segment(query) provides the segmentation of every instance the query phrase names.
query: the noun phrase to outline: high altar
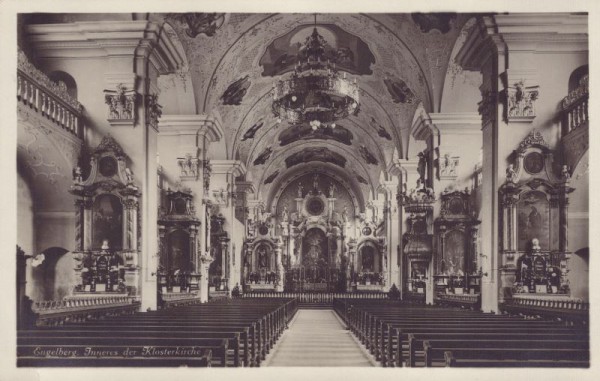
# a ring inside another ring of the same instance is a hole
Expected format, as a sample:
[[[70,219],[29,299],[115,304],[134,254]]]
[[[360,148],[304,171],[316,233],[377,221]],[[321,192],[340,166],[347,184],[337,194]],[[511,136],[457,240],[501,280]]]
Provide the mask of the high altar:
[[[386,238],[382,235],[384,224],[376,206],[371,203],[365,208],[365,213],[360,212],[359,201],[344,181],[329,174],[312,172],[298,175],[281,186],[270,202],[272,213],[264,203],[257,204],[249,221],[245,246],[243,272],[242,278],[246,291],[331,292],[344,292],[365,290],[378,291],[389,288],[386,275],[387,269]]]

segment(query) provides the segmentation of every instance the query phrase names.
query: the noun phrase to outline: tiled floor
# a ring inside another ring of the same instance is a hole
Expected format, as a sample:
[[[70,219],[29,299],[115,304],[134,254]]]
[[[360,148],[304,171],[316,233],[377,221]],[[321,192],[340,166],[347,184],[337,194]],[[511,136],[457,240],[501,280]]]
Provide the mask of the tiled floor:
[[[348,330],[344,328],[332,310],[306,310],[300,309],[288,329],[283,335],[265,363],[266,366],[372,366],[370,362]]]

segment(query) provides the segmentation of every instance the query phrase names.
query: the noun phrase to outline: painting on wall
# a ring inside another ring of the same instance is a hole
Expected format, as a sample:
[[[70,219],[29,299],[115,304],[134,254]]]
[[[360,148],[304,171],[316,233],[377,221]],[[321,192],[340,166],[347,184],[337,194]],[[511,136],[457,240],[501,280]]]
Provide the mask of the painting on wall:
[[[103,246],[103,241],[107,239],[110,250],[118,250],[122,249],[123,233],[123,207],[120,200],[117,196],[110,194],[101,194],[94,200],[92,216],[93,221],[92,246],[95,249],[99,249]]]
[[[327,265],[328,259],[327,237],[324,232],[319,229],[314,228],[308,230],[303,240],[302,246],[303,248],[303,265],[307,267],[323,267]]]
[[[172,271],[180,270],[181,271],[187,271],[192,270],[193,267],[191,262],[190,253],[190,238],[187,232],[180,230],[176,230],[169,235],[169,254],[168,268]]]
[[[465,270],[464,268],[465,264],[466,242],[465,237],[463,232],[459,230],[452,230],[445,235],[444,244],[445,244],[443,258],[439,263],[438,274],[455,275],[463,275]]]
[[[539,191],[531,191],[522,195],[517,205],[518,221],[517,231],[518,237],[518,250],[523,251],[529,250],[530,241],[534,238],[538,238],[542,250],[550,250],[549,223],[549,204],[545,194]]]

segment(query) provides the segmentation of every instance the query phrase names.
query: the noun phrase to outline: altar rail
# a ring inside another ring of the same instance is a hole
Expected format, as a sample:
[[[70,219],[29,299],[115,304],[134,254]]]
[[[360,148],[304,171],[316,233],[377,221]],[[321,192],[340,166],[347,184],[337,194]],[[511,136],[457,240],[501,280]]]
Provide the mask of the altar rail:
[[[30,63],[26,55],[20,50],[18,56],[17,79],[17,99],[24,104],[29,106],[58,125],[63,129],[80,138],[84,137],[83,136],[81,119],[83,107],[78,101],[69,95],[64,84],[59,85],[51,80],[42,72]]]
[[[141,303],[130,296],[100,296],[77,299],[78,298],[65,299],[58,301],[47,301],[35,302],[31,308],[36,316],[36,325],[41,326],[53,326],[62,325],[68,322],[79,322],[89,320],[99,319],[110,316],[115,316],[127,314],[132,314],[138,311]]]
[[[569,299],[537,298],[520,297],[510,299],[504,302],[500,307],[503,312],[511,314],[516,314],[533,318],[542,318],[560,320],[571,324],[575,323],[582,324],[586,324],[589,320],[589,303],[579,300]]]
[[[191,305],[200,304],[201,300],[197,292],[192,292],[190,293],[161,293],[159,301],[162,309],[166,309],[181,306],[187,306]]]
[[[348,293],[306,293],[284,292],[250,292],[242,295],[243,298],[295,298],[300,303],[327,303],[332,304],[334,299],[342,298],[345,299],[388,299],[388,294],[380,292]]]
[[[443,306],[454,307],[458,307],[475,310],[479,310],[481,305],[481,299],[479,294],[441,294],[436,297],[436,304]]]
[[[563,99],[561,104],[563,117],[562,125],[563,131],[563,136],[578,128],[584,124],[589,122],[588,110],[589,90],[589,76],[585,75],[581,80],[578,87],[572,91]]]

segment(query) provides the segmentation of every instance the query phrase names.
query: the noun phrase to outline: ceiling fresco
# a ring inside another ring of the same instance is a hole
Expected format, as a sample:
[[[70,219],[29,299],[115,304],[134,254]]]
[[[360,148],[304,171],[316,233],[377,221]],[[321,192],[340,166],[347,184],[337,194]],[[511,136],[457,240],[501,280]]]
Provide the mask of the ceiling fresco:
[[[289,156],[285,159],[286,167],[289,168],[296,165],[313,161],[318,161],[328,163],[332,163],[340,167],[345,168],[347,160],[343,156],[338,153],[333,151],[326,147],[310,147]]]
[[[272,113],[273,85],[293,70],[301,53],[302,44],[315,27],[315,14],[255,14],[197,14],[185,17],[170,13],[166,19],[177,34],[186,53],[198,112],[215,113],[222,121],[226,151],[224,158],[236,158],[245,163],[252,178],[260,179],[259,186],[268,188],[287,176],[292,169],[310,163],[318,163],[353,169],[345,175],[366,188],[377,188],[381,173],[386,171],[395,149],[401,153],[405,152],[415,111],[420,103],[430,113],[439,109],[450,56],[463,25],[472,15],[450,14],[316,14],[316,28],[328,43],[325,56],[358,82],[360,87],[360,113],[336,122],[336,128],[312,129],[308,124],[292,125],[278,122]]]
[[[327,140],[331,139],[346,145],[351,145],[354,136],[350,130],[337,124],[335,128],[329,127],[323,128],[319,128],[315,130],[305,124],[301,125],[291,126],[280,133],[279,140],[281,146],[285,146],[291,143],[301,140],[308,140],[312,139],[323,140]]]
[[[358,37],[347,32],[335,25],[327,25],[317,24],[317,31],[328,43],[325,50],[324,58],[336,64],[337,68],[353,74],[366,75],[372,74],[371,65],[375,63],[375,58],[366,43]],[[267,47],[259,62],[263,69],[262,76],[277,76],[293,70],[301,53],[302,45],[308,36],[312,33],[315,26],[311,25],[303,25],[276,39]]]

